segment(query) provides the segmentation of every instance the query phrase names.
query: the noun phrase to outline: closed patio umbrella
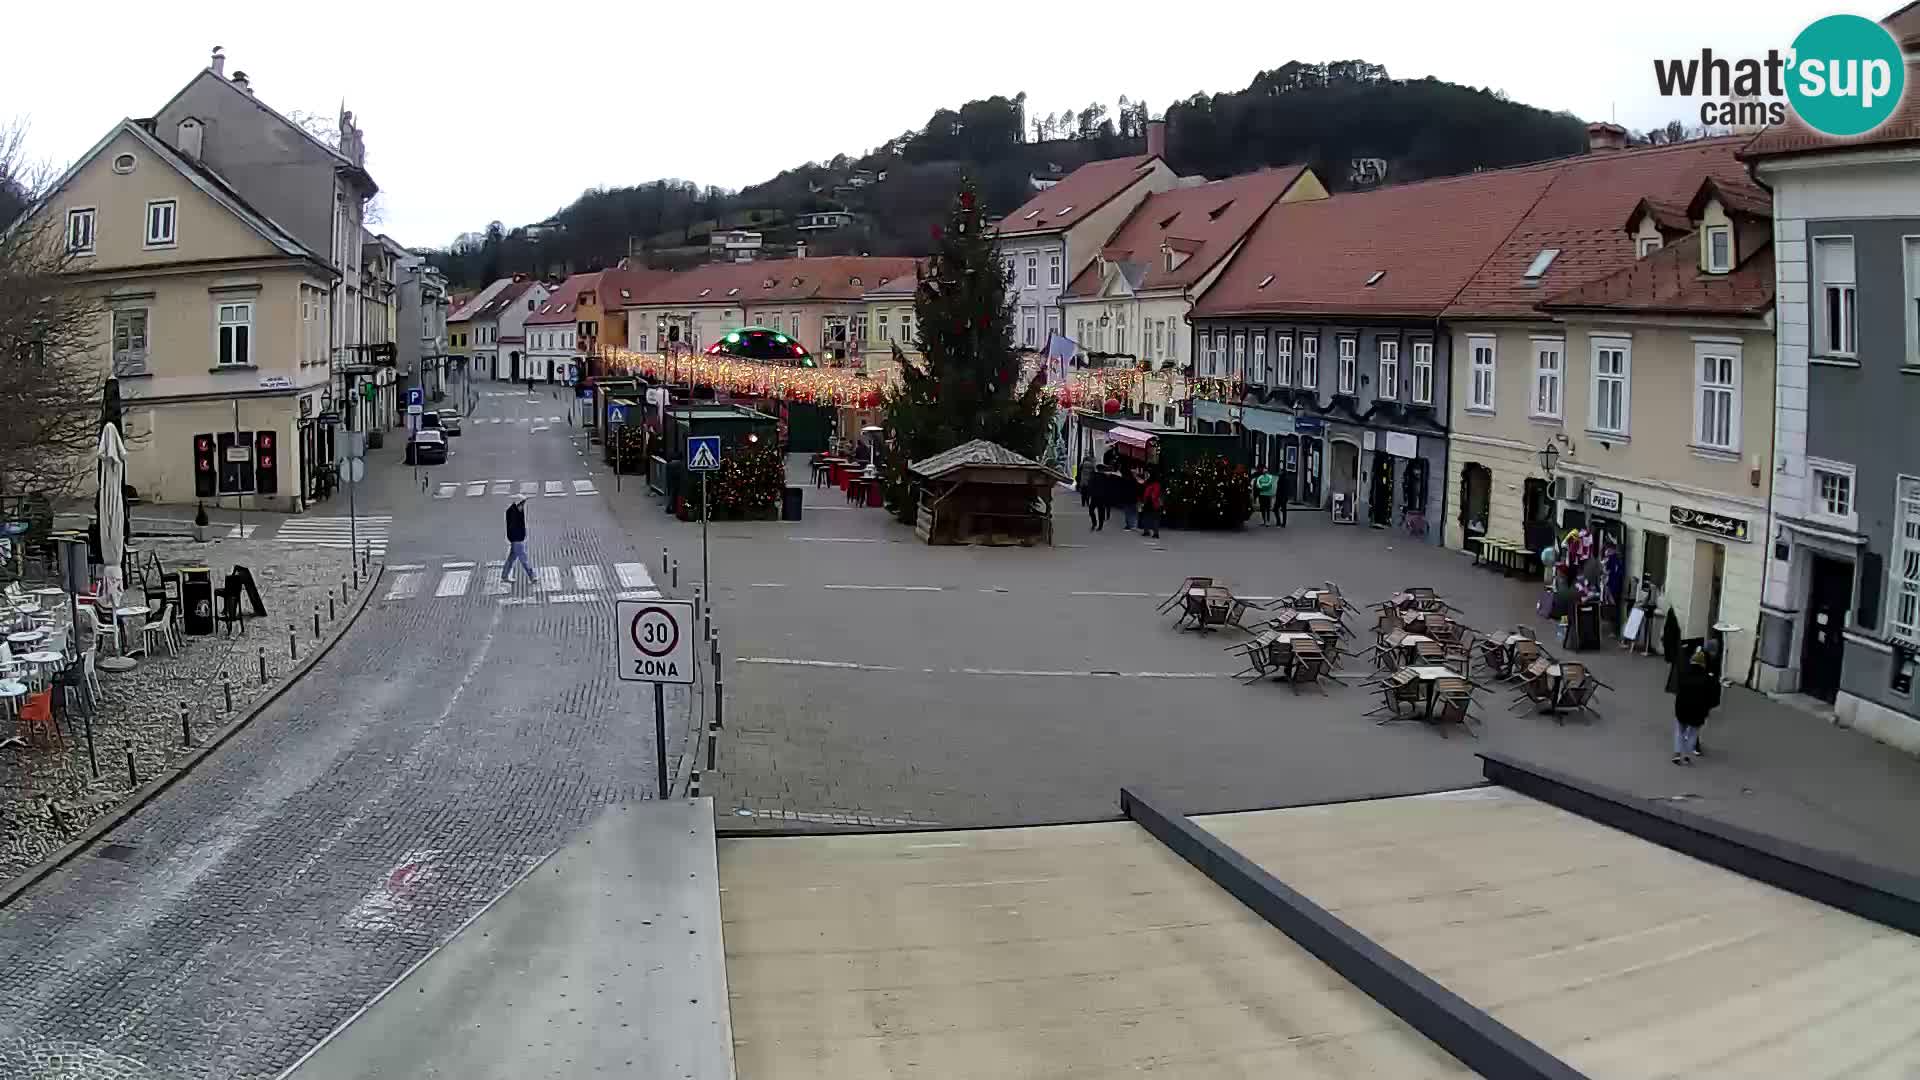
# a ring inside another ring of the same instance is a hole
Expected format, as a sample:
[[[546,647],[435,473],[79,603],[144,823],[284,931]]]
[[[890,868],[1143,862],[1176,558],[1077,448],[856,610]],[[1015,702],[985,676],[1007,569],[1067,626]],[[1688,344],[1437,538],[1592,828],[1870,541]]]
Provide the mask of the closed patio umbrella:
[[[103,423],[98,443],[98,474],[97,515],[103,571],[103,594],[113,607],[118,607],[122,586],[122,565],[127,541],[124,490],[126,459],[126,447],[119,430],[113,423]]]

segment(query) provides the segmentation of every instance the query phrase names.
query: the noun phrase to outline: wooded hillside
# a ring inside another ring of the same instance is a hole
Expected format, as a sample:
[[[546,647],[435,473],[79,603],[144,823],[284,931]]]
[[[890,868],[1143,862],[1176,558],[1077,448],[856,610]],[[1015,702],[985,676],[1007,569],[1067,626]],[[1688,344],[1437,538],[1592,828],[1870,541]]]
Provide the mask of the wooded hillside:
[[[648,266],[676,267],[706,260],[709,234],[722,227],[759,230],[768,257],[786,255],[804,238],[810,254],[918,254],[927,250],[931,227],[942,220],[962,172],[974,177],[989,215],[1006,214],[1033,194],[1031,177],[1066,172],[1089,160],[1143,152],[1148,104],[1122,97],[1113,111],[1101,103],[1046,113],[1023,94],[993,97],[936,112],[922,128],[901,133],[862,155],[807,163],[735,193],[676,179],[588,191],[541,226],[508,228],[497,222],[433,257],[457,286],[472,287],[511,272],[558,274],[603,268],[628,255]],[[1308,162],[1334,190],[1440,176],[1576,153],[1586,146],[1581,119],[1512,102],[1497,92],[1433,80],[1393,80],[1383,67],[1357,60],[1318,64],[1292,62],[1258,74],[1243,91],[1196,95],[1167,107],[1169,164],[1182,175],[1226,176],[1270,165]],[[835,230],[798,230],[799,215],[840,209],[856,215],[852,224]]]

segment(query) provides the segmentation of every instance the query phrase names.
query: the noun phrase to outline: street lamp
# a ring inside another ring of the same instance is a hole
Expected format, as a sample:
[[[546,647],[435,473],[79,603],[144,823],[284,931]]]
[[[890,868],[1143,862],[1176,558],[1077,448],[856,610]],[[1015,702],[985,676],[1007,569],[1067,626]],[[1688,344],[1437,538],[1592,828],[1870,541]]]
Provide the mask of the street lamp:
[[[1543,447],[1537,454],[1538,461],[1548,480],[1552,480],[1559,457],[1559,452],[1550,440]]]

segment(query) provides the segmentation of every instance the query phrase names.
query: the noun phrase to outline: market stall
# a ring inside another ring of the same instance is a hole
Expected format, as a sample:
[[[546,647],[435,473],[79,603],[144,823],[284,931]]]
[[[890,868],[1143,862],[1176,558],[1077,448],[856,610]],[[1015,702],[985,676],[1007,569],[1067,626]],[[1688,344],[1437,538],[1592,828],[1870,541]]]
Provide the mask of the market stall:
[[[1051,497],[1056,483],[1065,479],[1055,470],[991,442],[976,439],[941,454],[912,463],[908,468],[919,490],[916,535],[929,544],[1052,545]]]

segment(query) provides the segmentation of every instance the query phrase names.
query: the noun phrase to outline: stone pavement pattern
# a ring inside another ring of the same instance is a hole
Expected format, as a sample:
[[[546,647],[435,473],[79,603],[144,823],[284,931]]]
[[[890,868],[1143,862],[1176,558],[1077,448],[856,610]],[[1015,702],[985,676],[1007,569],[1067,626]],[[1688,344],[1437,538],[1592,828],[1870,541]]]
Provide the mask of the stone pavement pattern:
[[[0,881],[31,867],[130,796],[126,758],[131,748],[141,786],[192,750],[182,743],[178,709],[182,701],[189,705],[195,746],[206,744],[228,725],[221,674],[232,677],[234,717],[243,716],[252,703],[282,684],[298,662],[290,657],[285,627],[294,622],[302,659],[317,645],[311,628],[314,605],[319,604],[322,641],[348,614],[338,599],[350,570],[347,552],[313,552],[274,546],[257,539],[217,541],[202,545],[187,539],[137,539],[141,553],[155,552],[168,569],[205,562],[218,580],[235,563],[251,568],[269,613],[265,620],[250,619],[246,635],[182,636],[184,647],[177,657],[157,649],[126,674],[99,670],[100,696],[92,723],[100,774],[91,775],[82,719],[75,717],[64,748],[25,748],[0,756],[0,810],[8,827],[0,849]],[[266,648],[267,680],[261,683],[257,648]],[[59,809],[66,828],[57,828],[47,806],[50,798]],[[333,619],[327,616],[328,593],[336,599]]]
[[[650,797],[653,787],[653,719],[636,689],[613,679],[610,604],[505,604],[478,593],[431,603],[383,601],[377,591],[366,612],[310,672],[191,773],[0,914],[0,1076],[273,1077],[607,805]],[[431,499],[407,471],[381,460],[360,493],[362,511],[394,515],[388,562],[482,561],[502,555],[502,501]],[[524,424],[464,434],[443,477],[574,477],[586,472],[564,432],[530,434]],[[548,499],[530,515],[535,562],[614,563],[643,556],[613,529],[600,498]],[[685,740],[685,694],[670,700],[670,744]],[[288,546],[317,558],[327,548]]]

